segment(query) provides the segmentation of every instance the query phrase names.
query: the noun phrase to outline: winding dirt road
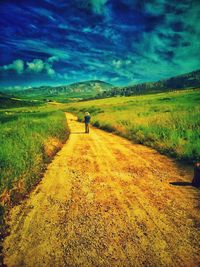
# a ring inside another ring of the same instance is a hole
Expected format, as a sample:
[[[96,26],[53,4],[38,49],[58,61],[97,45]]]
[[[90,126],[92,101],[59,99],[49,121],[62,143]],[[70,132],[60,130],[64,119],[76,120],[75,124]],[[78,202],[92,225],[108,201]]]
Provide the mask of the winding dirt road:
[[[42,181],[26,200],[12,209],[9,220],[10,228],[10,235],[4,240],[4,261],[7,266],[90,266],[114,267],[133,266],[200,266],[200,203],[199,190],[184,183],[181,187],[169,184],[178,181],[186,182],[191,181],[192,173],[184,168],[176,165],[171,159],[161,155],[154,150],[140,145],[133,144],[127,140],[94,128],[89,135],[83,133],[84,126],[71,114],[66,114],[71,132],[70,138],[49,166]]]

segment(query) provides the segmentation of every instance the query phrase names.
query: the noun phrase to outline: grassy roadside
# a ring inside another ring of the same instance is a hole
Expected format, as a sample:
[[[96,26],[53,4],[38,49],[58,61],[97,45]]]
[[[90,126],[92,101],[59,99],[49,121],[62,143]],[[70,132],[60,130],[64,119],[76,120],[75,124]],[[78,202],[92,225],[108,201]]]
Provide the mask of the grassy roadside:
[[[150,95],[126,97],[119,97],[90,101],[68,104],[68,110],[77,114],[80,120],[83,120],[84,112],[89,111],[92,116],[92,124],[95,126],[107,131],[114,132],[135,142],[140,143],[155,148],[160,152],[174,157],[179,160],[185,160],[191,163],[200,160],[200,108],[199,104],[200,100],[200,93],[199,89],[194,91],[182,91],[178,92],[162,93],[154,95]]]
[[[1,204],[4,206],[15,201],[30,190],[40,179],[43,171],[46,165],[61,147],[63,142],[67,139],[69,133],[64,112],[60,111],[40,109],[29,109],[12,109],[0,112],[0,119],[1,123],[0,128],[0,138],[1,142],[0,147],[0,182]]]
[[[30,104],[24,106],[16,104],[14,108],[5,108],[1,105],[0,114],[0,266],[3,266],[3,257],[1,249],[2,241],[7,233],[7,226],[5,222],[5,214],[13,204],[17,204],[40,180],[47,164],[49,163],[56,153],[61,147],[68,137],[69,131],[64,112],[55,106],[38,104],[34,105]]]

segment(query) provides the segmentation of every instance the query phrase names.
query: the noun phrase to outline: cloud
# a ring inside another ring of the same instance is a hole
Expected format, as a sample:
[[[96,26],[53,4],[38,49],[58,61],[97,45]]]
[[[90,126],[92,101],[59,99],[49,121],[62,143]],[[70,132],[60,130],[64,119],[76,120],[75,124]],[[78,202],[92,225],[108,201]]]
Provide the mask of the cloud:
[[[44,68],[46,72],[49,76],[54,76],[56,73],[51,64],[45,63],[45,67]]]
[[[47,59],[49,60],[46,60],[50,63],[53,63],[59,61],[59,57],[57,56],[53,56]]]
[[[48,58],[46,62],[45,62],[40,59],[35,59],[31,62],[27,62],[27,66],[28,66],[26,70],[29,72],[41,73],[44,72],[51,76],[55,75],[56,73],[52,66],[53,63],[59,60],[58,57],[53,56],[53,57]]]
[[[200,30],[199,23],[200,5],[198,0],[185,0],[181,1],[165,0],[149,0],[145,1],[135,0],[62,0],[55,1],[51,0],[44,0],[39,6],[37,1],[32,1],[28,4],[24,0],[16,5],[16,1],[0,1],[0,18],[3,22],[1,29],[0,59],[1,83],[9,84],[12,78],[13,83],[22,82],[30,83],[44,80],[46,81],[64,83],[95,77],[117,83],[141,82],[151,80],[156,80],[191,71],[200,68],[199,54],[200,48]]]
[[[53,68],[52,64],[57,61],[59,60],[58,57],[53,56],[44,61],[40,59],[34,59],[33,61],[29,62],[24,62],[24,61],[20,59],[13,61],[13,63],[6,65],[0,67],[0,70],[6,72],[10,70],[14,70],[15,72],[19,74],[34,73],[36,74],[45,73],[50,76],[52,76],[56,74],[55,70]]]
[[[34,72],[39,73],[43,71],[45,66],[44,62],[40,59],[35,59],[31,62],[27,62],[27,71],[32,72]]]
[[[54,56],[49,58],[45,61],[44,61],[40,59],[35,59],[31,62],[27,62],[27,66],[28,66],[26,70],[27,72],[38,73],[45,73],[50,76],[52,76],[56,74],[56,73],[52,66],[53,63],[59,60],[58,57]]]
[[[87,10],[91,10],[94,13],[98,15],[103,14],[105,14],[105,10],[106,4],[109,0],[86,0],[78,1],[80,0],[75,0],[76,3],[79,8]]]
[[[11,70],[15,71],[18,74],[22,74],[24,70],[24,61],[20,59],[16,59],[18,60],[14,60],[11,64],[5,65],[0,67],[0,70],[8,71]]]
[[[59,61],[59,57],[55,56],[48,58],[47,62],[48,60],[48,62],[53,63],[57,61]]]
[[[165,11],[165,2],[167,1],[163,0],[155,0],[153,1],[147,2],[149,1],[147,1],[144,6],[146,12],[149,12],[150,14],[157,15],[163,14]]]
[[[124,60],[116,59],[118,60],[114,59],[112,62],[113,66],[118,69],[123,68],[125,68],[131,64],[133,62],[129,59]]]
[[[93,11],[98,14],[102,14],[104,12],[105,4],[106,4],[108,0],[90,0],[92,7]]]
[[[45,54],[46,57],[51,57],[55,56],[57,58],[64,60],[69,59],[69,56],[67,52],[68,52],[66,48],[66,41],[63,45],[65,39],[63,35],[62,37],[62,43],[60,40],[48,38],[47,40],[43,41],[39,40],[36,38],[25,39],[21,38],[18,40],[8,40],[6,43],[7,45],[12,47],[12,49],[15,49],[19,51],[25,51],[27,55],[28,54],[36,53],[40,54],[41,53]]]
[[[123,64],[122,60],[113,60],[112,62],[114,67],[118,68],[117,69],[121,68],[121,67]]]

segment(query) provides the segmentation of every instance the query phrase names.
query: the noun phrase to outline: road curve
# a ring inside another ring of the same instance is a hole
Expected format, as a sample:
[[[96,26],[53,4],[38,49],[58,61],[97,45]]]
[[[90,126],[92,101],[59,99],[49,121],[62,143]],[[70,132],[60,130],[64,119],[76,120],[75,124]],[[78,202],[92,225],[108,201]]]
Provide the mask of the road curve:
[[[68,141],[49,166],[41,182],[25,201],[12,209],[9,218],[10,233],[4,242],[4,261],[7,266],[59,266],[100,266],[104,267],[143,266],[200,266],[200,211],[200,201],[199,190],[189,186],[186,182],[191,181],[192,173],[183,167],[177,166],[175,162],[152,149],[137,144],[133,144],[127,140],[92,127],[90,134],[83,133],[84,127],[72,114],[66,114],[71,133]],[[176,186],[169,183],[169,182],[183,182]]]

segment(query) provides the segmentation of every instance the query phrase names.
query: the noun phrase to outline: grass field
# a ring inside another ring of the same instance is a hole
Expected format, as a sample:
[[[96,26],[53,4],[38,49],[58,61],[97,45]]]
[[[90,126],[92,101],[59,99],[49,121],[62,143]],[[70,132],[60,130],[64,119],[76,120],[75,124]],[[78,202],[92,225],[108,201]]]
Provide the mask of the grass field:
[[[40,95],[36,96],[32,95],[28,96],[24,95],[20,98],[23,99],[25,101],[32,101],[34,99],[39,102],[43,102],[48,99],[48,100],[52,101],[56,101],[62,103],[68,103],[78,101],[78,100],[90,98],[95,96],[95,94],[86,94],[76,93],[72,93],[70,94],[57,95],[53,95],[49,96],[48,94],[46,95]]]
[[[0,147],[0,192],[3,196],[3,203],[9,197],[16,197],[15,192],[27,192],[38,182],[46,164],[60,148],[68,133],[64,112],[68,110],[78,115],[79,120],[83,120],[85,111],[89,111],[92,116],[92,124],[107,131],[114,132],[135,142],[147,145],[152,147],[163,153],[168,154],[180,160],[186,160],[190,162],[194,162],[200,160],[200,90],[193,91],[185,91],[138,96],[109,98],[98,100],[55,105],[55,103],[45,104],[40,104],[36,106],[32,106],[4,109],[0,109],[0,138],[1,142]]]
[[[0,95],[0,109],[5,109],[17,107],[19,108],[21,107],[30,106],[28,107],[38,106],[42,104],[42,102],[38,101],[27,101],[14,98],[4,97],[1,96],[1,92]]]
[[[45,167],[45,164],[49,162],[50,160],[61,147],[63,142],[67,139],[68,131],[64,112],[57,110],[53,107],[48,109],[46,105],[39,107],[35,107],[8,109],[0,111],[0,119],[1,123],[0,128],[0,138],[1,142],[0,147],[0,185],[1,201],[2,203],[10,201],[15,201],[15,199],[19,194],[23,194],[27,192],[38,182]]]
[[[190,162],[194,162],[200,159],[200,90],[195,90],[193,91],[183,91],[140,96],[124,97],[117,97],[91,101],[74,103],[68,105],[68,110],[77,114],[80,120],[83,120],[84,112],[89,111],[92,116],[92,124],[95,126],[111,132],[114,132],[135,142],[147,145],[152,147],[163,153],[168,154],[180,160],[186,160]]]

